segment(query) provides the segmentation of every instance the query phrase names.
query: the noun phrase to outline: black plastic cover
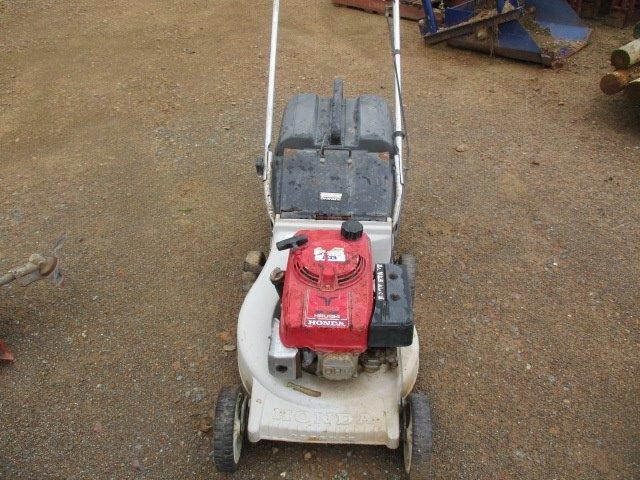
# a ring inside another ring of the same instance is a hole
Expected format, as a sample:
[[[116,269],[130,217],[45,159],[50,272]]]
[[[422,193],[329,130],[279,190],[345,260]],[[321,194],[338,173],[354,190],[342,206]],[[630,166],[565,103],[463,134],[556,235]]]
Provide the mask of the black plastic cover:
[[[404,265],[388,264],[376,264],[375,275],[375,306],[372,321],[370,325],[368,345],[371,348],[380,348],[399,347],[411,345],[413,338],[414,324],[410,282],[407,270]]]
[[[276,157],[274,168],[275,173],[273,195],[276,211],[284,218],[384,220],[392,215],[394,195],[394,178],[387,159],[376,154],[362,151],[327,150],[321,161],[319,152],[314,150],[287,150],[282,157]]]
[[[394,131],[387,103],[380,97],[372,95],[364,95],[351,99],[342,99],[340,107],[332,108],[337,99],[321,97],[315,94],[306,93],[295,96],[289,101],[284,111],[279,140],[275,155],[282,155],[285,149],[318,149],[332,145],[332,138],[340,141],[339,145],[346,149],[373,152],[386,152],[392,155],[394,151],[393,135]],[[332,112],[340,116],[339,136],[336,131],[331,136]]]
[[[279,138],[273,162],[272,195],[274,210],[284,218],[378,220],[384,221],[393,215],[393,205],[395,200],[393,127],[387,104],[382,98],[370,94],[350,99],[342,98],[342,82],[336,81],[332,97],[324,98],[314,94],[303,94],[293,97],[285,109]]]

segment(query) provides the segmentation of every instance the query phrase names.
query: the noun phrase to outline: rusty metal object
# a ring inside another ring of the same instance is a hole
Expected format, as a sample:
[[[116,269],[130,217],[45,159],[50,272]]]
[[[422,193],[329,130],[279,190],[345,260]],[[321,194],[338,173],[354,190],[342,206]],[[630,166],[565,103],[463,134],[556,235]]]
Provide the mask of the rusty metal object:
[[[45,279],[53,273],[58,263],[57,257],[53,256],[46,257],[40,254],[33,254],[25,264],[13,268],[6,274],[0,277],[0,286],[16,281],[21,286],[26,286],[39,280]]]
[[[280,269],[281,268],[276,267],[270,274],[270,280],[276,289],[277,292],[280,298],[282,296],[284,284],[285,272]]]
[[[640,0],[611,0],[605,7],[609,14],[605,18],[605,24],[619,28],[623,28],[633,21],[637,21],[638,17],[640,14]]]
[[[15,361],[15,359],[12,353],[6,344],[6,343],[1,340],[0,341],[0,362],[11,362]]]
[[[316,398],[321,396],[321,392],[301,385],[296,384],[292,382],[288,382],[287,387],[297,391],[304,394],[312,397],[316,397]]]
[[[475,38],[475,32],[480,28],[491,28],[499,24],[519,19],[523,13],[521,9],[515,9],[496,14],[488,9],[480,12],[465,22],[461,22],[450,27],[443,27],[435,34],[424,36],[424,40],[426,44],[430,45],[448,40],[451,45],[459,44],[463,39],[469,41],[476,41],[481,39]],[[466,34],[471,36],[468,38],[462,36]],[[482,44],[477,44],[479,50]]]
[[[392,4],[391,0],[333,0],[333,4],[337,6],[346,6],[355,8],[370,12],[381,14],[385,14]],[[419,20],[425,17],[421,1],[413,0],[405,0],[400,2],[400,13],[401,17],[412,20]]]
[[[32,254],[29,258],[27,262],[11,269],[4,275],[0,276],[0,286],[6,285],[15,281],[19,285],[24,287],[42,279],[51,278],[56,285],[61,285],[63,281],[63,276],[58,268],[59,264],[59,251],[66,239],[66,235],[62,235],[54,244],[51,255],[47,256],[40,254]],[[0,363],[5,362],[12,362],[16,359],[4,341],[0,340]]]

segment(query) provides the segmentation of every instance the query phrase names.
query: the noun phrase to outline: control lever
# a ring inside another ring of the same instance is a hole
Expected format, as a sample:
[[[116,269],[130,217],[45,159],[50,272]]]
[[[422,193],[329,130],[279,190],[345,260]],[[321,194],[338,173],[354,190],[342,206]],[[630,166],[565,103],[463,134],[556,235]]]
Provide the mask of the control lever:
[[[297,235],[299,236],[294,236],[280,241],[276,243],[277,250],[281,251],[289,249],[295,250],[300,247],[304,245],[308,242],[308,237],[304,235]]]

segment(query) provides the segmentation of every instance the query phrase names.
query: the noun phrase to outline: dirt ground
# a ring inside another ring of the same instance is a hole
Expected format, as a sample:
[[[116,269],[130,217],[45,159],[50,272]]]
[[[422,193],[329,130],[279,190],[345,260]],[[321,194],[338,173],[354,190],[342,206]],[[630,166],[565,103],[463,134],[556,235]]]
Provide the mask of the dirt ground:
[[[246,251],[268,246],[269,228],[253,161],[261,152],[270,12],[269,2],[138,0],[50,2],[0,0],[0,271],[4,271],[35,251],[45,251],[61,233],[67,232],[63,261],[67,284],[59,289],[46,283],[0,290],[0,336],[11,346],[18,361],[0,369],[0,478],[34,479],[219,478],[210,462],[211,438],[207,426],[219,387],[238,382],[235,353],[223,352],[222,345],[232,341],[241,300],[240,267]],[[412,151],[409,192],[399,240],[401,250],[419,254],[416,311],[422,346],[418,388],[430,395],[435,423],[434,468],[437,479],[640,479],[639,319],[640,225],[640,112],[597,90],[611,50],[630,39],[630,31],[595,25],[594,42],[559,71],[440,46],[423,48],[414,22],[403,22],[405,99]],[[306,90],[329,94],[334,76],[344,77],[346,94],[373,92],[389,98],[392,86],[386,22],[382,17],[332,6],[329,1],[283,0],[278,109],[295,92]],[[382,448],[290,445],[264,442],[248,447],[240,479],[402,479],[398,454]]]

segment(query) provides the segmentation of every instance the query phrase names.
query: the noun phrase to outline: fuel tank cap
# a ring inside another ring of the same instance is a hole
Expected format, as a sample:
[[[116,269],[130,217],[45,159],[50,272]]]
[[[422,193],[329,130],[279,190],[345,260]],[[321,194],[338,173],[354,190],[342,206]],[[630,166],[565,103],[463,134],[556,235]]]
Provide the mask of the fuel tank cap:
[[[344,239],[349,240],[357,240],[361,238],[363,233],[363,225],[359,222],[354,220],[350,220],[342,223],[341,230],[341,234]]]

